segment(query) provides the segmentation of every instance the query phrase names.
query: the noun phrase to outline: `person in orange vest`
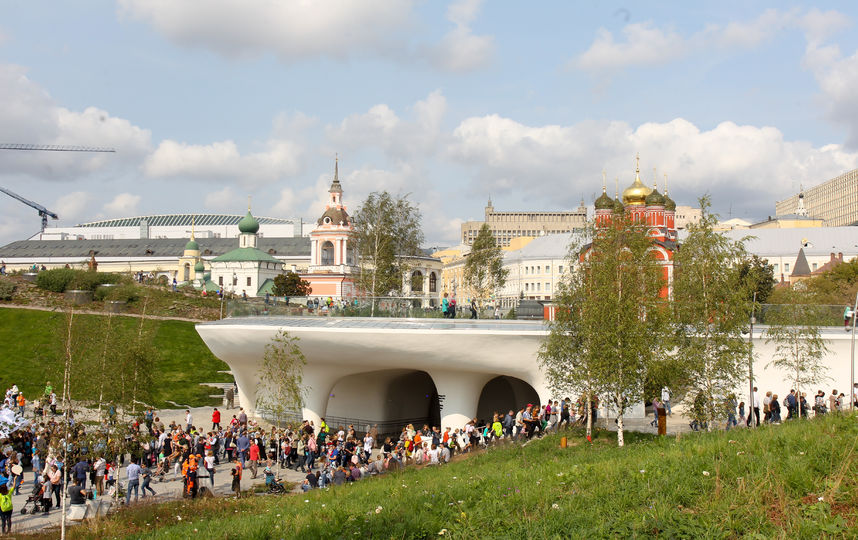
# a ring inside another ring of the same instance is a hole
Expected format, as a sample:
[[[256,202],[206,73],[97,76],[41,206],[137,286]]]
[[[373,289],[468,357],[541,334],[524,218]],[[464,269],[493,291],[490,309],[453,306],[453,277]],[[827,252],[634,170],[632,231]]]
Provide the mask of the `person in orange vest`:
[[[185,488],[185,495],[195,499],[197,492],[197,472],[199,456],[190,453],[188,457],[184,462],[182,466],[182,472]]]
[[[17,399],[17,405],[18,405],[21,416],[24,416],[25,410],[26,401],[22,392],[18,394]]]

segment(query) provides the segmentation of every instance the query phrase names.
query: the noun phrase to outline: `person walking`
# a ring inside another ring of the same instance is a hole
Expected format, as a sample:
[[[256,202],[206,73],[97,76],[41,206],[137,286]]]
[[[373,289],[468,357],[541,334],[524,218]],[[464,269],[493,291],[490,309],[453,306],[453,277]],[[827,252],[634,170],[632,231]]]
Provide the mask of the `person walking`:
[[[671,393],[670,389],[665,385],[661,390],[661,401],[666,411],[668,416],[672,416],[671,403]]]
[[[126,506],[130,504],[132,489],[135,495],[135,503],[139,498],[139,489],[141,469],[137,462],[137,457],[132,457],[130,463],[126,469],[127,484],[126,493]]]
[[[144,464],[141,466],[140,476],[142,479],[141,490],[143,499],[146,497],[146,490],[149,490],[151,492],[151,496],[155,496],[156,492],[154,490],[150,485],[151,477],[151,472],[149,468]]]
[[[12,521],[11,521],[13,510],[12,494],[9,490],[7,485],[5,484],[0,485],[0,525],[3,525],[0,531],[3,535],[12,533]]]
[[[221,415],[220,411],[215,407],[212,413],[212,430],[219,430],[220,428]]]

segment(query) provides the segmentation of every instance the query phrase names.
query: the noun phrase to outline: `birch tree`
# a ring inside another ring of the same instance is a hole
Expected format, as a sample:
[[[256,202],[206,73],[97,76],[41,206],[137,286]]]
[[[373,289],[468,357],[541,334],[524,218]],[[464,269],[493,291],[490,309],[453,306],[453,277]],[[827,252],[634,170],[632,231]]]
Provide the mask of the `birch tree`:
[[[556,309],[556,320],[551,323],[550,334],[540,352],[540,361],[554,390],[574,388],[585,393],[589,412],[593,395],[601,393],[617,413],[618,446],[624,446],[624,413],[632,405],[641,400],[647,368],[662,353],[668,327],[667,312],[659,295],[665,284],[661,266],[653,255],[652,242],[644,227],[622,215],[615,215],[612,225],[594,230],[591,242],[583,247],[579,256],[574,250],[570,255],[570,273],[562,285]]]
[[[371,316],[375,314],[376,298],[401,294],[405,281],[411,267],[409,257],[419,255],[423,237],[420,211],[408,200],[407,195],[394,197],[386,191],[370,193],[353,217],[353,228],[352,241],[356,246],[359,268],[358,284],[362,291],[371,297]]]
[[[480,229],[465,262],[463,278],[466,285],[474,291],[478,299],[484,301],[499,288],[505,284],[509,271],[503,267],[503,250],[497,243],[488,225],[484,223]]]
[[[275,336],[265,347],[263,362],[257,374],[262,388],[258,395],[256,404],[257,408],[270,411],[278,425],[289,411],[300,409],[304,395],[305,390],[303,386],[303,368],[306,364],[306,359],[299,346],[299,339],[281,330]]]
[[[798,283],[796,287],[783,291],[780,297],[785,303],[770,307],[766,314],[766,323],[770,326],[765,330],[766,342],[775,344],[775,352],[768,366],[774,366],[787,372],[789,378],[784,380],[792,382],[798,399],[801,395],[801,389],[826,381],[828,368],[824,365],[823,360],[829,350],[820,332],[820,326],[825,322],[825,314],[822,307],[815,304],[813,296]],[[801,418],[801,407],[798,407],[798,413]]]
[[[685,366],[688,386],[704,397],[708,430],[712,431],[715,420],[725,417],[724,408],[720,406],[725,396],[732,392],[747,374],[748,345],[742,335],[749,319],[750,301],[747,292],[747,282],[742,279],[740,264],[746,257],[741,244],[713,230],[718,218],[709,212],[710,200],[707,195],[700,199],[702,217],[698,223],[689,225],[686,238],[677,251],[674,263],[673,296],[674,315],[676,320],[676,353]]]

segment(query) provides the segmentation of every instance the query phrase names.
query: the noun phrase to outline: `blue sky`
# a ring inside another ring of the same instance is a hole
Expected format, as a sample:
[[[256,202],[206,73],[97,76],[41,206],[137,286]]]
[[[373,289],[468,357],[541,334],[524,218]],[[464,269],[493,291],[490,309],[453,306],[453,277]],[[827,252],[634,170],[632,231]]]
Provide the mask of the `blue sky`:
[[[346,201],[353,209],[372,190],[409,193],[423,211],[427,244],[455,243],[460,221],[479,217],[489,194],[499,210],[575,208],[582,197],[589,205],[599,192],[604,168],[611,193],[617,176],[621,189],[633,180],[635,152],[640,152],[642,175],[648,184],[668,173],[670,193],[681,204],[692,204],[706,192],[722,217],[762,218],[774,212],[774,200],[858,166],[858,46],[855,3],[650,3],[566,2],[355,0],[274,2],[258,0],[86,0],[54,3],[7,0],[0,8],[0,142],[106,145],[119,150],[113,155],[55,154],[1,151],[0,185],[49,206],[65,225],[104,217],[169,212],[241,212],[249,194],[256,214],[315,219],[322,210],[337,152]],[[28,237],[39,227],[35,213],[10,198],[0,199],[0,243]]]

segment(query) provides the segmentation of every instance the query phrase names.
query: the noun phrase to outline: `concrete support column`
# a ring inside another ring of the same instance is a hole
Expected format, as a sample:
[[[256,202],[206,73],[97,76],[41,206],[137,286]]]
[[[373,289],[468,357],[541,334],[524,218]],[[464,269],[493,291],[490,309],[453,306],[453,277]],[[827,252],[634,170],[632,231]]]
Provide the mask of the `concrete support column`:
[[[439,396],[441,408],[441,426],[442,431],[447,427],[454,429],[462,427],[475,417],[479,400],[483,387],[493,377],[487,374],[440,370],[429,370]]]
[[[321,423],[320,418],[325,416],[329,396],[334,385],[342,374],[328,366],[316,366],[308,365],[304,367],[303,384],[306,389],[302,411],[302,419],[311,421],[317,429]]]

